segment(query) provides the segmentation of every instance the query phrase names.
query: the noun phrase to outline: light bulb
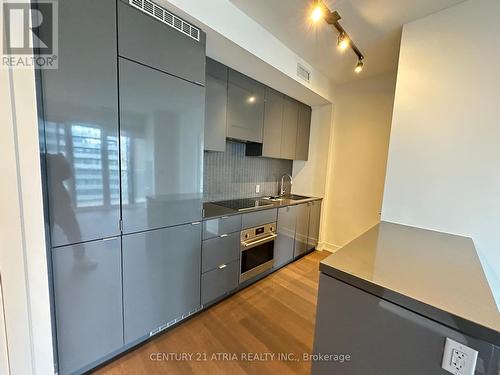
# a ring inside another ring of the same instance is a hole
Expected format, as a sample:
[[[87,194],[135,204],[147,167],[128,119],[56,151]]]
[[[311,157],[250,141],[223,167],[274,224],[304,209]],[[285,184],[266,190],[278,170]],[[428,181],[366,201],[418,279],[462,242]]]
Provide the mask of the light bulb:
[[[343,50],[347,49],[350,44],[350,41],[347,35],[343,33],[339,35],[338,41],[338,45],[339,49]]]
[[[248,97],[247,101],[250,103],[254,103],[256,99],[255,96],[251,96],[249,97]]]
[[[356,65],[355,70],[354,68],[355,73],[360,74],[363,69],[363,62],[362,60],[358,60],[358,63]]]
[[[323,8],[321,3],[319,1],[314,7],[311,13],[311,20],[315,23],[319,22],[323,17]]]

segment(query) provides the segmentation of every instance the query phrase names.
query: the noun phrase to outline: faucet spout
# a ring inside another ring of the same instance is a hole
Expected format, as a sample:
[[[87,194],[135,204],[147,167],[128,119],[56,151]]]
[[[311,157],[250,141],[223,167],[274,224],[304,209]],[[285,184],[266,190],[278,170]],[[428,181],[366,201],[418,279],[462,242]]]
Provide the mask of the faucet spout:
[[[286,191],[285,187],[284,186],[284,181],[285,177],[288,177],[290,182],[290,191],[288,192],[289,194],[291,193],[291,189],[293,182],[292,177],[290,174],[286,173],[282,175],[281,180],[279,195],[281,196],[285,195]]]

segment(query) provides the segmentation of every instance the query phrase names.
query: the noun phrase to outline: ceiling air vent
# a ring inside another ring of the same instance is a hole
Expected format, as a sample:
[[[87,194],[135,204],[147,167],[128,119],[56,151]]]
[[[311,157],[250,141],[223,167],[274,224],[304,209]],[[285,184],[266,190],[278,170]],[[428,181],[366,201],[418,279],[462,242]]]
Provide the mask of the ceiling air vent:
[[[129,4],[154,18],[184,34],[197,41],[201,40],[200,39],[200,30],[192,25],[186,22],[168,11],[148,0],[129,0]]]
[[[310,82],[310,71],[302,65],[299,63],[297,63],[297,75],[304,80],[308,82]]]

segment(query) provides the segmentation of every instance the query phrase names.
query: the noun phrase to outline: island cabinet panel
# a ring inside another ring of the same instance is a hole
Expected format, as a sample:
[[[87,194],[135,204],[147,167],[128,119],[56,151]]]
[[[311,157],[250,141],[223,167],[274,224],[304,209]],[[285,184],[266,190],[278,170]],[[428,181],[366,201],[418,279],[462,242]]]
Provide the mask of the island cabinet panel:
[[[447,374],[441,367],[444,344],[447,337],[475,349],[479,352],[475,374],[497,375],[499,370],[499,355],[495,351],[493,345],[461,333],[392,303],[356,288],[321,272],[320,279],[317,313],[313,353],[336,353],[350,356],[350,360],[325,360],[312,362],[312,375],[340,374],[347,375],[370,374],[378,375],[395,374],[418,375],[442,375]]]
[[[297,257],[307,252],[308,248],[308,231],[309,227],[310,207],[307,202],[296,206],[295,205],[296,215],[296,229],[295,236],[294,253],[294,257]]]
[[[295,150],[295,160],[301,160],[308,161],[308,156],[310,135],[311,117],[311,107],[308,106],[301,103],[299,106],[298,114],[297,129],[296,145]]]
[[[285,97],[284,101],[283,122],[282,132],[281,151],[281,158],[293,160],[296,156],[297,129],[298,123],[298,117],[299,103],[291,98]]]
[[[291,261],[294,256],[295,237],[297,214],[296,206],[290,206],[286,207],[278,208],[277,232],[278,236],[275,245],[275,258],[274,267],[278,268]]]
[[[262,143],[263,135],[264,109],[265,86],[258,82],[236,71],[229,69],[228,93],[227,126],[227,137],[243,141]]]
[[[228,68],[224,65],[219,63],[207,57],[206,70],[206,90],[205,113],[205,127],[204,148],[208,151],[215,151],[224,152],[226,143],[226,126],[227,104],[227,96]]]
[[[201,224],[179,226],[123,236],[122,244],[123,252],[123,283],[125,343],[131,343],[148,335],[155,330],[198,309],[200,305],[201,234]]]
[[[307,246],[308,250],[312,250],[317,247],[319,239],[319,235],[321,212],[321,208],[322,200],[317,200],[307,203],[310,207],[309,224],[308,231]]]

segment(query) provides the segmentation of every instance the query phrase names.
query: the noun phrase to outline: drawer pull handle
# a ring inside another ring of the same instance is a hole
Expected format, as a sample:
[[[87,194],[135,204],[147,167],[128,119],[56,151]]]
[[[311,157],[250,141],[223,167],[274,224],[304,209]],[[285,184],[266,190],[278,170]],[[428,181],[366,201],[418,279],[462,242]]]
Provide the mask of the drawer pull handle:
[[[226,220],[224,219],[229,219],[229,216],[222,216],[221,219]]]
[[[227,267],[227,265],[225,264],[223,264],[218,267],[219,269],[223,269]]]
[[[228,234],[224,234],[220,235],[220,238],[223,238],[228,236]]]

